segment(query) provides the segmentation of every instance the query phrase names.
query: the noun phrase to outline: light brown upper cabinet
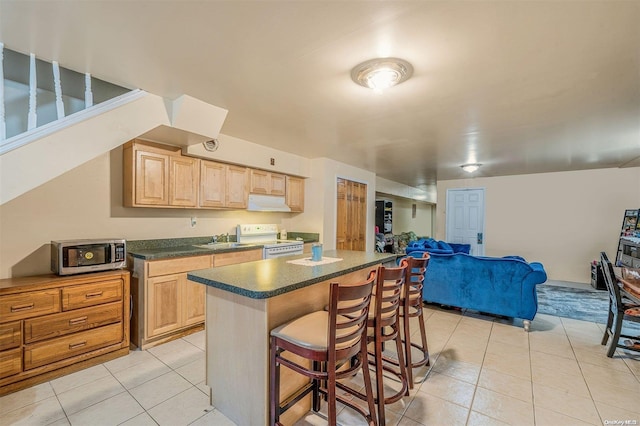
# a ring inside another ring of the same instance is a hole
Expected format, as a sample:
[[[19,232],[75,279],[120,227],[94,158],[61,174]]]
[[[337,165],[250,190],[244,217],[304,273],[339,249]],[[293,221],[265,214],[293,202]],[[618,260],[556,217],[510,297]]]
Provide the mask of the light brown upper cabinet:
[[[147,207],[196,207],[198,203],[198,189],[200,160],[193,158],[180,156],[180,148],[147,142],[132,141],[124,145],[124,205],[130,207],[138,206]]]
[[[209,161],[201,160],[200,183],[200,207],[223,208],[246,208],[247,202],[249,172],[247,168]]]
[[[183,208],[212,209],[246,209],[249,192],[257,194],[286,196],[287,203],[293,212],[302,212],[304,208],[304,179],[271,172],[183,155],[180,147],[136,139],[125,144],[123,152],[124,189],[123,202],[126,207]]]
[[[188,157],[180,157],[170,156],[169,183],[169,206],[190,207],[196,207],[198,202],[199,166],[200,160]]]
[[[292,212],[304,212],[304,187],[305,183],[304,179],[290,176],[286,176],[286,204],[288,205]]]
[[[250,179],[251,183],[250,192],[255,194],[278,195],[283,196],[285,195],[286,179],[285,175],[265,171],[261,170],[251,169],[251,177]]]
[[[209,161],[201,160],[200,181],[200,207],[225,207],[226,191],[226,173],[227,167],[225,164]]]
[[[226,174],[227,178],[226,195],[226,207],[231,208],[243,209],[247,207],[247,203],[249,183],[249,169],[245,167],[229,165],[227,165],[227,170]]]

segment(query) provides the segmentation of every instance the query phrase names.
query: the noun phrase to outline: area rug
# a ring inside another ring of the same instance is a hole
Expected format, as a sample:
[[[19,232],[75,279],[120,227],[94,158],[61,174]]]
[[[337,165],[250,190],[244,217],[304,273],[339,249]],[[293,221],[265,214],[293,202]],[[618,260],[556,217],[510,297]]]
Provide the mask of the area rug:
[[[606,324],[608,312],[608,293],[605,291],[585,288],[585,289],[566,287],[547,284],[537,285],[538,307],[538,313],[546,314],[563,317]]]

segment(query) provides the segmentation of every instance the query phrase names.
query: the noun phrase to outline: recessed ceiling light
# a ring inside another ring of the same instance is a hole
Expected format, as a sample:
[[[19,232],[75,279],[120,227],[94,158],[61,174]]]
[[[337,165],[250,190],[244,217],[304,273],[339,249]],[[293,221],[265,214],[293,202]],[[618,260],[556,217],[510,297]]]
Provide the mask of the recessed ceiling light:
[[[351,76],[354,82],[368,88],[376,90],[382,90],[401,83],[410,78],[413,72],[413,66],[408,62],[398,58],[375,58],[362,63],[353,68],[351,72]]]
[[[482,164],[474,163],[472,164],[466,164],[459,166],[466,172],[471,173],[477,170],[478,170],[481,165]]]

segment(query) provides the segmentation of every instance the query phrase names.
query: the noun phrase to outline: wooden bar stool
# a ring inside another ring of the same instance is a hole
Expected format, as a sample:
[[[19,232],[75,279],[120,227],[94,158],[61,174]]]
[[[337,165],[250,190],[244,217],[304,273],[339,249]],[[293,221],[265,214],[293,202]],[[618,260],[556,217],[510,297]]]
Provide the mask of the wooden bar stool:
[[[385,410],[385,405],[395,403],[408,393],[408,384],[399,324],[399,311],[401,292],[405,277],[406,266],[395,268],[379,267],[368,320],[368,342],[373,344],[373,352],[369,352],[370,357],[369,363],[375,366],[376,385],[375,400],[377,405],[378,421],[379,425],[385,425],[386,421]],[[392,395],[385,396],[383,375],[385,371],[396,376],[401,384],[401,390]],[[383,355],[383,343],[394,340],[398,357],[398,361]],[[365,395],[356,392],[357,397],[364,399]],[[398,370],[394,369],[392,365],[398,366]]]
[[[406,263],[406,270],[404,286],[400,304],[400,318],[403,324],[403,339],[408,380],[410,389],[413,389],[414,384],[413,375],[413,369],[425,365],[429,366],[429,352],[424,321],[423,306],[423,295],[424,279],[426,270],[430,256],[428,253],[424,253],[422,258],[408,257],[401,261]],[[417,318],[418,320],[421,338],[420,344],[411,341],[410,318]],[[416,361],[412,360],[412,346],[422,352],[422,358]]]
[[[328,420],[330,425],[336,425],[336,401],[338,400],[363,415],[370,425],[377,425],[374,400],[367,360],[366,334],[370,303],[376,272],[372,270],[366,281],[353,285],[330,284],[330,298],[328,311],[316,311],[279,326],[271,331],[270,346],[270,425],[280,425],[279,416],[309,393],[313,392],[313,410],[317,412],[320,408],[320,394],[324,395],[328,404]],[[309,383],[295,393],[284,402],[279,402],[280,386],[280,368],[281,364],[311,379]],[[336,380],[352,377],[359,369],[363,372],[368,413],[356,404],[337,394],[336,387],[355,394],[355,391]],[[311,361],[311,368],[301,365],[283,357],[286,352],[295,354]]]

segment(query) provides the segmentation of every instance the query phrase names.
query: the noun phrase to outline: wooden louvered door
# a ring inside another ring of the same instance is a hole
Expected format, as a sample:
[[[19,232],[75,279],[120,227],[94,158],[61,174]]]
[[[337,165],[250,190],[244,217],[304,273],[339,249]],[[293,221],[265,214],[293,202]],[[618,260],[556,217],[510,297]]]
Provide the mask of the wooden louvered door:
[[[338,178],[337,183],[337,218],[336,249],[365,251],[366,245],[366,203],[367,185],[362,183],[354,182],[349,180]]]

